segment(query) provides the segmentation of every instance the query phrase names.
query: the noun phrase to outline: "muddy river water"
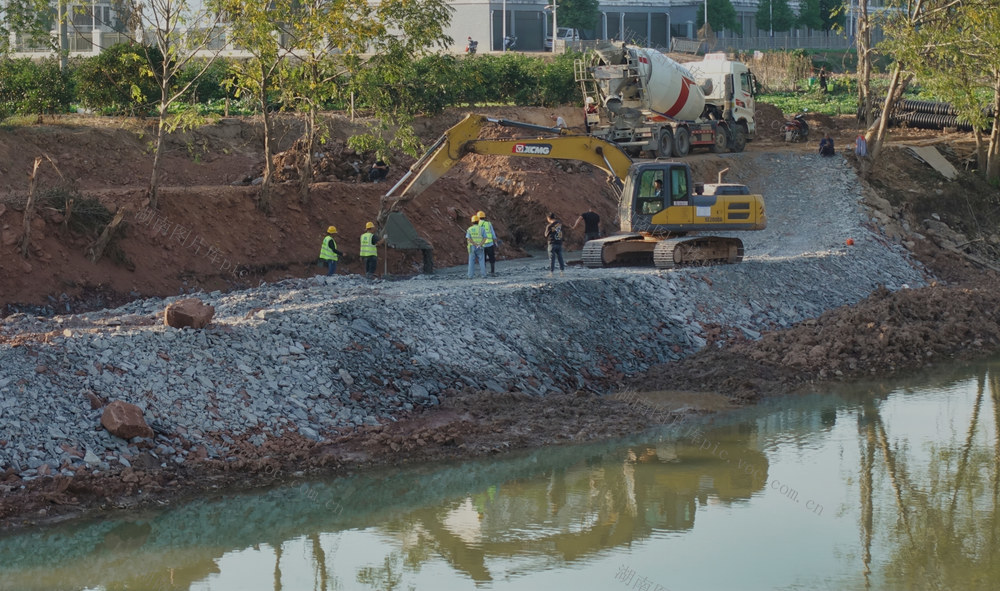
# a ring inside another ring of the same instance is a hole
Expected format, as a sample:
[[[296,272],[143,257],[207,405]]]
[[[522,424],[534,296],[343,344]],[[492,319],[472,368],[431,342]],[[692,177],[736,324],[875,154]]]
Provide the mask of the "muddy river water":
[[[397,589],[402,590],[527,589],[707,591],[821,589],[996,589],[1000,580],[1000,439],[1000,361],[938,368],[930,373],[770,401],[734,414],[684,423],[630,440],[596,445],[556,447],[484,460],[420,466],[319,482],[295,481],[286,486],[252,494],[227,495],[166,509],[62,525],[0,538],[0,590],[256,590]]]

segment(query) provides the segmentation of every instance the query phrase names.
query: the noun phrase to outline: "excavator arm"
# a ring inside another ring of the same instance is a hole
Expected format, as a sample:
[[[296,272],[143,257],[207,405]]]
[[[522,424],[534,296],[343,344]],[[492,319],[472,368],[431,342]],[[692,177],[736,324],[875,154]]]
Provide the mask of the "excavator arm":
[[[401,210],[404,205],[418,196],[468,154],[473,154],[577,160],[591,164],[607,173],[619,191],[632,163],[632,159],[614,143],[584,135],[570,135],[566,129],[549,127],[472,114],[445,132],[437,141],[382,198],[380,211],[376,223],[381,229],[389,214]],[[529,139],[480,139],[483,128],[491,124],[550,133],[554,136]]]

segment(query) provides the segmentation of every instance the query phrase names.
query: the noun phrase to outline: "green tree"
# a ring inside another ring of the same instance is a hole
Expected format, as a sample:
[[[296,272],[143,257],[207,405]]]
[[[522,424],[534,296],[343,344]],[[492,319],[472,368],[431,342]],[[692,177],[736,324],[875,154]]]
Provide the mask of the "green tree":
[[[295,17],[289,12],[289,2],[274,2],[270,0],[219,0],[212,5],[217,11],[228,15],[230,32],[234,42],[251,55],[250,59],[234,62],[232,70],[233,76],[228,82],[235,97],[249,96],[255,101],[261,115],[263,128],[263,146],[265,168],[256,203],[259,209],[269,212],[272,183],[275,171],[273,158],[271,113],[269,102],[282,68],[286,65],[285,58],[287,51],[281,42],[284,25]]]
[[[983,103],[983,96],[991,96],[994,109],[1000,104],[1000,30],[1000,18],[993,3],[982,0],[974,0],[956,5],[942,4],[932,5],[932,13],[927,14],[920,26],[908,31],[900,40],[891,44],[895,55],[925,86],[943,99],[951,103],[960,118],[973,125],[980,167],[988,179],[997,179],[1000,172],[1000,159],[998,155],[998,140],[1000,133],[998,118],[989,118]],[[990,129],[989,142],[983,143],[982,129]]]
[[[708,8],[708,16],[709,24],[713,30],[719,31],[727,29],[742,35],[742,26],[739,21],[735,9],[730,0],[707,0]],[[697,19],[696,24],[699,29],[704,26],[704,10],[700,9],[697,12]]]
[[[558,4],[558,24],[562,27],[575,28],[579,30],[586,30],[590,31],[594,30],[598,27],[600,20],[599,0],[561,0]]]
[[[821,12],[820,4],[821,0],[803,0],[800,3],[800,12],[796,25],[806,27],[812,30],[824,30],[824,21]]]
[[[796,18],[786,0],[762,0],[758,7],[756,18],[760,29],[765,30],[772,30],[778,32],[786,32],[791,30],[796,24]]]
[[[3,9],[0,13],[0,55],[6,55],[11,52],[12,48],[10,44],[12,34],[29,45],[45,47],[55,50],[57,47],[51,33],[55,20],[48,0],[4,0]]]
[[[893,0],[884,12],[884,19],[882,24],[886,37],[879,47],[895,58],[883,104],[883,113],[891,113],[911,80],[914,72],[910,69],[911,65],[921,60],[933,50],[933,45],[927,45],[928,37],[934,35],[941,22],[954,17],[952,8],[957,3],[953,0]],[[888,117],[882,116],[868,133],[871,162],[876,163],[880,155],[888,129]]]
[[[821,30],[828,30],[843,29],[845,25],[846,13],[845,0],[819,0],[819,11],[823,24]],[[868,0],[859,0],[863,2]]]
[[[311,160],[317,138],[323,139],[323,132],[318,126],[318,111],[322,102],[345,91],[344,79],[360,67],[377,69],[398,85],[392,89],[403,109],[392,106],[383,111],[376,109],[376,115],[392,114],[396,138],[416,138],[414,134],[399,129],[399,125],[407,125],[414,115],[425,107],[423,81],[414,76],[417,60],[431,48],[444,48],[453,41],[443,33],[443,27],[450,19],[451,9],[444,1],[434,0],[380,2],[373,12],[359,6],[343,12],[344,4],[325,0],[309,0],[291,5],[288,10],[294,17],[284,29],[290,50],[288,56],[291,67],[286,71],[281,83],[284,102],[303,114],[305,133],[300,161],[301,197],[307,198],[312,166]],[[374,51],[375,56],[366,63],[351,57],[344,58],[345,51],[348,57]],[[415,152],[419,147],[404,141],[405,149]],[[355,85],[354,90],[366,90]]]

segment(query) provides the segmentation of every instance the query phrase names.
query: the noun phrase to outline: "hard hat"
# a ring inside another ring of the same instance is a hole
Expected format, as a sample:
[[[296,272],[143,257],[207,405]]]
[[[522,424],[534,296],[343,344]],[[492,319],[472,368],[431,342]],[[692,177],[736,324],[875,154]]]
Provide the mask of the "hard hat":
[[[365,228],[366,229],[371,229],[375,228],[375,226],[373,222],[367,222]]]
[[[485,218],[486,216],[485,212],[483,211],[478,211],[476,214],[477,217],[481,219]]]
[[[337,233],[337,229],[336,227],[331,225],[331,226],[328,227],[327,232],[328,234],[332,234]]]
[[[477,215],[473,215],[471,218],[471,222],[473,222],[474,223],[479,221],[479,216]]]
[[[585,102],[585,103],[590,104],[592,104],[594,101],[595,100],[591,97],[586,97]]]

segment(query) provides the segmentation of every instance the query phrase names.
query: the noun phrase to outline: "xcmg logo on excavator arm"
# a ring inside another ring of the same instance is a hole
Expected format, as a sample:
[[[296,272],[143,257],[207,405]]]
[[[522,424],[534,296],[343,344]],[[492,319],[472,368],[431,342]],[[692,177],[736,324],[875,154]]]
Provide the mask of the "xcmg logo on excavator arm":
[[[513,146],[513,153],[523,155],[549,155],[553,146],[546,144],[526,144],[518,143]]]

